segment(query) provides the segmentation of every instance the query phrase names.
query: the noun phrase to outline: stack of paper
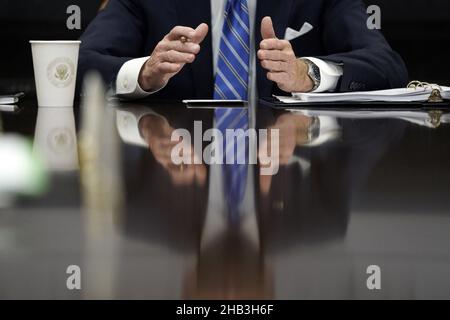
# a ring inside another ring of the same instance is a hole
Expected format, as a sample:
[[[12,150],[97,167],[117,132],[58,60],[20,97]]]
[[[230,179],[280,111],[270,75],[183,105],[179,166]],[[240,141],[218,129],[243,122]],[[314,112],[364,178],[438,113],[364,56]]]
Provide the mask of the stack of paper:
[[[280,101],[286,103],[295,103],[304,102],[313,103],[336,102],[427,102],[434,87],[420,87],[418,88],[408,88],[372,91],[351,92],[345,93],[293,93],[292,97],[284,97],[276,96]],[[439,87],[443,99],[450,100],[450,87]]]
[[[443,123],[450,123],[450,113],[441,113],[437,114],[437,119],[432,113],[423,111],[357,111],[353,110],[351,111],[329,110],[302,110],[294,109],[288,110],[295,114],[299,114],[310,117],[329,117],[343,119],[399,119],[431,128],[437,128]]]

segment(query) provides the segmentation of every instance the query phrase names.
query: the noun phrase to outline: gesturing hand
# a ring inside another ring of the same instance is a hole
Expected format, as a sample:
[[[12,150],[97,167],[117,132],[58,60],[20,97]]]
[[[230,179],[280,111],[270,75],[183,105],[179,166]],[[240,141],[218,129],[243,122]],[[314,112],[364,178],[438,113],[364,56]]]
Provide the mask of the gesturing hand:
[[[195,29],[187,27],[179,26],[174,27],[158,44],[149,58],[141,69],[138,81],[141,88],[147,91],[155,91],[160,89],[166,85],[168,81],[182,69],[185,64],[194,62],[196,56],[200,51],[200,44],[205,38],[208,32],[208,24],[202,23]],[[190,40],[186,42],[179,40],[183,37]]]
[[[159,116],[150,114],[143,117],[139,123],[139,129],[141,134],[148,145],[156,160],[169,174],[173,183],[178,186],[189,185],[196,183],[202,186],[205,185],[207,176],[207,170],[204,164],[197,164],[198,157],[192,145],[187,148],[183,149],[189,152],[190,163],[187,164],[175,165],[171,157],[172,149],[181,142],[178,141],[174,142],[171,138],[172,134],[175,130],[169,123],[166,118]]]
[[[289,41],[285,40],[281,40],[276,37],[272,21],[270,17],[266,17],[262,19],[261,28],[262,40],[260,44],[260,49],[257,54],[258,58],[261,60],[261,64],[264,69],[268,70],[267,78],[276,83],[281,90],[288,92],[308,92],[312,90],[314,85],[312,80],[308,75],[308,67],[305,62],[297,58]]]

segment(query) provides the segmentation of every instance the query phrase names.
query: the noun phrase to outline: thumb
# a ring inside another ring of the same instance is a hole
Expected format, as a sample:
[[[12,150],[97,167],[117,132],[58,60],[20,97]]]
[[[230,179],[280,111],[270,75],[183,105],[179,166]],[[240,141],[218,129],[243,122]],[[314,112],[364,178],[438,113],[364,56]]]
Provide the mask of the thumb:
[[[194,42],[195,42],[199,44],[203,41],[208,33],[209,29],[208,25],[205,23],[201,23],[195,30],[195,37]]]
[[[274,30],[273,23],[271,17],[267,16],[263,18],[261,24],[261,33],[263,41],[265,39],[276,38],[276,35]]]

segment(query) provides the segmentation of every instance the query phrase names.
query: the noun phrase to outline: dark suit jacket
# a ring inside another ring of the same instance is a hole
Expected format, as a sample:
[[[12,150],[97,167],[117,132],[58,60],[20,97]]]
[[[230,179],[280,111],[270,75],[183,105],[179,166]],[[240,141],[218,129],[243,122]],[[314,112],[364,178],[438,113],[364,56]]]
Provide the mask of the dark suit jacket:
[[[272,16],[277,37],[282,38],[287,27],[299,30],[306,21],[315,26],[311,32],[291,42],[297,56],[315,56],[330,61],[344,64],[344,74],[338,86],[339,91],[371,90],[405,86],[407,80],[407,72],[401,57],[392,50],[380,32],[368,29],[366,25],[367,15],[363,3],[359,0],[258,0],[256,16],[255,37],[257,45],[261,42],[260,25],[263,16]],[[111,0],[109,4],[90,25],[82,37],[79,67],[79,80],[90,69],[99,70],[107,84],[113,84],[116,76],[122,65],[129,59],[149,55],[160,40],[176,25],[195,27],[203,22],[211,23],[210,0]],[[202,46],[202,50],[193,64],[187,66],[169,82],[168,86],[151,97],[156,98],[212,98],[214,81],[213,72],[211,31]],[[266,77],[266,73],[258,63],[257,78],[259,96],[270,96],[277,88]]]
[[[282,166],[277,175],[273,176],[272,185],[268,194],[264,195],[259,192],[259,173],[256,167],[254,172],[256,209],[261,242],[267,253],[277,253],[295,245],[319,243],[343,238],[346,233],[353,200],[376,164],[384,155],[403,135],[406,123],[401,120],[379,120],[375,119],[361,120],[342,119],[338,122],[342,129],[341,138],[314,148],[297,147],[295,154],[311,162],[309,174],[304,174],[297,165]],[[208,183],[203,186],[194,183],[183,186],[177,186],[173,184],[168,173],[155,159],[151,152],[142,148],[129,146],[124,154],[124,171],[126,179],[126,211],[124,219],[124,226],[126,234],[134,238],[153,243],[160,243],[178,251],[190,253],[198,249],[206,216],[210,189]],[[183,107],[178,108],[174,105],[167,105],[153,110],[166,118],[173,128],[187,128],[193,134],[193,121],[203,121],[205,130],[212,125],[213,110],[188,110]],[[273,110],[260,108],[258,116],[258,128],[266,128],[273,123],[278,115]]]

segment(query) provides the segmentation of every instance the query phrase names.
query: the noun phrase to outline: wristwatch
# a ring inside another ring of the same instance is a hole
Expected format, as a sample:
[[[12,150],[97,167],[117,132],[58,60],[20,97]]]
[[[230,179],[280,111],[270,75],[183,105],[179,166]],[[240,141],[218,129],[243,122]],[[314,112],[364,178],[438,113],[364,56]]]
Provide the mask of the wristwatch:
[[[310,121],[310,123],[307,128],[303,127],[297,127],[296,132],[296,144],[299,145],[309,145],[319,137],[321,125],[320,120],[318,117],[312,117]]]
[[[308,59],[301,59],[307,64],[308,68],[308,75],[312,80],[314,84],[312,91],[316,90],[320,86],[321,82],[321,76],[319,67],[314,63]]]
[[[313,117],[310,125],[308,129],[308,143],[312,143],[314,141],[318,138],[320,134],[320,130],[321,126],[320,119],[319,117]]]

